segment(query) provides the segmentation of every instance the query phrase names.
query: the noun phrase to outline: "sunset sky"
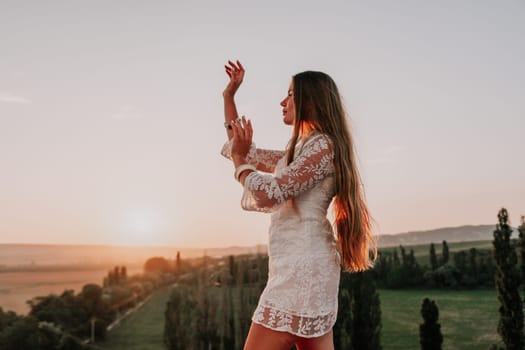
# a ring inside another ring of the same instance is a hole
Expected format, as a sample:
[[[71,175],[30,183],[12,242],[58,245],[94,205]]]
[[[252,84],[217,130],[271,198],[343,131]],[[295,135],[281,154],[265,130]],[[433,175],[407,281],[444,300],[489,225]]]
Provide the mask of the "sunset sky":
[[[221,93],[228,80],[222,67],[228,59],[240,59],[248,71],[237,98],[239,112],[252,119],[257,146],[283,149],[292,131],[283,125],[279,101],[285,96],[292,74],[308,69],[321,70],[332,76],[341,90],[350,118],[368,203],[376,223],[375,233],[388,234],[468,224],[496,224],[498,210],[505,205],[515,226],[525,211],[525,3],[521,1],[261,1],[256,4],[248,1],[1,1],[0,12],[0,243],[48,243],[217,247],[266,243],[269,215],[244,212],[240,209],[241,186],[233,180],[233,166],[218,154],[225,139]]]

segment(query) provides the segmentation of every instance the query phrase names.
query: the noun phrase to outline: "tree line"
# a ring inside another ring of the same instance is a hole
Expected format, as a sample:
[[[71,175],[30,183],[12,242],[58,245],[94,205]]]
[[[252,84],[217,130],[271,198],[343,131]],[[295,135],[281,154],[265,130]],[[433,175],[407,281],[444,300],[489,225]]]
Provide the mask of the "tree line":
[[[80,292],[75,294],[74,290],[65,290],[60,295],[52,294],[45,296],[38,296],[28,301],[30,310],[27,316],[19,315],[11,311],[4,311],[0,306],[0,350],[18,350],[22,349],[43,350],[82,350],[94,348],[89,344],[96,340],[101,340],[105,339],[110,325],[128,310],[147,298],[156,289],[166,285],[174,283],[177,275],[183,273],[186,266],[182,263],[178,252],[177,257],[172,261],[163,258],[155,257],[148,259],[144,265],[144,273],[128,276],[126,266],[116,266],[104,277],[101,285],[95,284],[85,284]]]
[[[179,255],[172,261],[159,257],[149,258],[145,265],[145,274],[138,276],[127,276],[126,267],[116,267],[108,272],[101,285],[87,284],[77,295],[70,289],[61,294],[35,298],[30,303],[31,311],[26,317],[0,309],[0,348],[8,350],[25,348],[38,350],[57,349],[89,349],[90,345],[85,342],[93,325],[97,339],[104,339],[108,326],[118,315],[145,298],[158,287],[177,282],[165,310],[164,340],[168,349],[241,349],[248,332],[252,315],[268,275],[268,256],[232,256],[222,259],[206,257],[184,264]],[[525,292],[525,241],[525,219],[522,218],[518,239],[511,239],[512,228],[508,225],[508,213],[503,208],[498,216],[492,251],[472,249],[451,253],[446,241],[442,241],[441,254],[437,254],[435,244],[429,246],[428,265],[418,263],[413,250],[402,247],[382,251],[374,268],[364,273],[341,273],[338,316],[334,331],[335,349],[366,350],[381,349],[380,335],[382,329],[380,300],[376,288],[457,288],[496,287],[500,304],[500,317],[498,330],[503,343],[495,345],[491,349],[522,349],[524,344],[523,333],[523,305],[520,290]],[[421,305],[420,343],[423,350],[441,349],[443,338],[440,327],[438,305],[433,301],[425,298]]]
[[[473,288],[485,287],[494,288],[494,261],[491,250],[481,250],[474,248],[458,251],[451,254],[447,242],[442,241],[441,255],[437,254],[434,242],[429,245],[428,264],[420,264],[416,259],[413,248],[408,251],[405,247],[401,246],[380,251],[373,271],[373,275],[379,287],[388,289],[411,288],[429,288],[450,289]]]
[[[435,244],[429,246],[428,265],[419,264],[412,249],[408,250],[401,246],[387,251],[382,251],[374,268],[366,272],[341,274],[338,318],[333,330],[335,349],[356,350],[375,350],[382,349],[380,337],[382,327],[380,299],[376,288],[446,288],[450,289],[467,288],[498,288],[502,314],[498,330],[504,345],[510,341],[505,339],[514,334],[523,334],[523,314],[515,311],[522,308],[521,300],[512,289],[521,284],[522,279],[516,267],[512,271],[511,264],[517,264],[517,250],[521,249],[521,270],[525,275],[525,221],[519,226],[520,240],[510,240],[510,227],[501,217],[494,233],[494,250],[479,250],[475,248],[451,253],[446,241],[442,241],[441,254],[437,254]],[[208,260],[200,270],[186,274],[174,290],[168,303],[165,315],[165,342],[169,350],[188,349],[242,349],[259,295],[266,283],[267,273],[267,257],[230,257],[225,260]],[[420,345],[422,350],[437,350],[442,348],[444,338],[439,321],[439,309],[435,301],[425,298],[420,306],[422,322],[419,326]],[[508,236],[506,245],[501,243],[502,229]],[[509,345],[504,349],[522,349],[522,342],[516,347]],[[497,344],[492,349],[503,349]],[[502,257],[508,259],[506,266]]]
[[[202,267],[184,275],[179,280],[170,297],[165,314],[165,343],[170,350],[195,349],[241,349],[250,327],[251,317],[266,282],[268,271],[268,257],[258,256],[251,256],[229,257],[225,259],[216,259],[208,258],[204,259]]]

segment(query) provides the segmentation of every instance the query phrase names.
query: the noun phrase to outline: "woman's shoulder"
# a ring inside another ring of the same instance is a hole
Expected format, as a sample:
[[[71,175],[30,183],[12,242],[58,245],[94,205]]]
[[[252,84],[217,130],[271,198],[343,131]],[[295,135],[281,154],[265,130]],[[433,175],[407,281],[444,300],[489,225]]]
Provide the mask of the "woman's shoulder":
[[[324,133],[315,130],[310,132],[307,136],[303,138],[298,142],[296,146],[296,151],[298,148],[298,155],[300,154],[307,155],[311,154],[328,153],[333,153],[334,148],[333,146],[333,142],[330,136]]]
[[[331,137],[327,134],[316,130],[314,130],[304,139],[303,143],[305,146],[309,144],[311,145],[316,144],[318,144],[325,147],[330,147],[330,149],[333,145],[333,142]]]

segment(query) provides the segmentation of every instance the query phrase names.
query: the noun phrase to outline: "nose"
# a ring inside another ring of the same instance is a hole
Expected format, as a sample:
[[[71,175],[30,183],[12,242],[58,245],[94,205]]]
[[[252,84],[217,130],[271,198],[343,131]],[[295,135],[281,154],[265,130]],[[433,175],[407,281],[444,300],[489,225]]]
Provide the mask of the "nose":
[[[287,97],[281,101],[280,104],[283,108],[284,107],[286,106],[286,102],[288,97]]]

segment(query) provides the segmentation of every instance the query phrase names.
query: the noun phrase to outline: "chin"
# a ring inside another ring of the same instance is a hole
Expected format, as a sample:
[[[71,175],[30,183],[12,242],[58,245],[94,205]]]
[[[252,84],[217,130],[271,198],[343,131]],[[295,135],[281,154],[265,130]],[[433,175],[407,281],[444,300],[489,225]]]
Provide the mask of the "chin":
[[[286,117],[284,118],[283,119],[283,123],[286,125],[291,126],[293,125],[293,121],[288,120]]]

